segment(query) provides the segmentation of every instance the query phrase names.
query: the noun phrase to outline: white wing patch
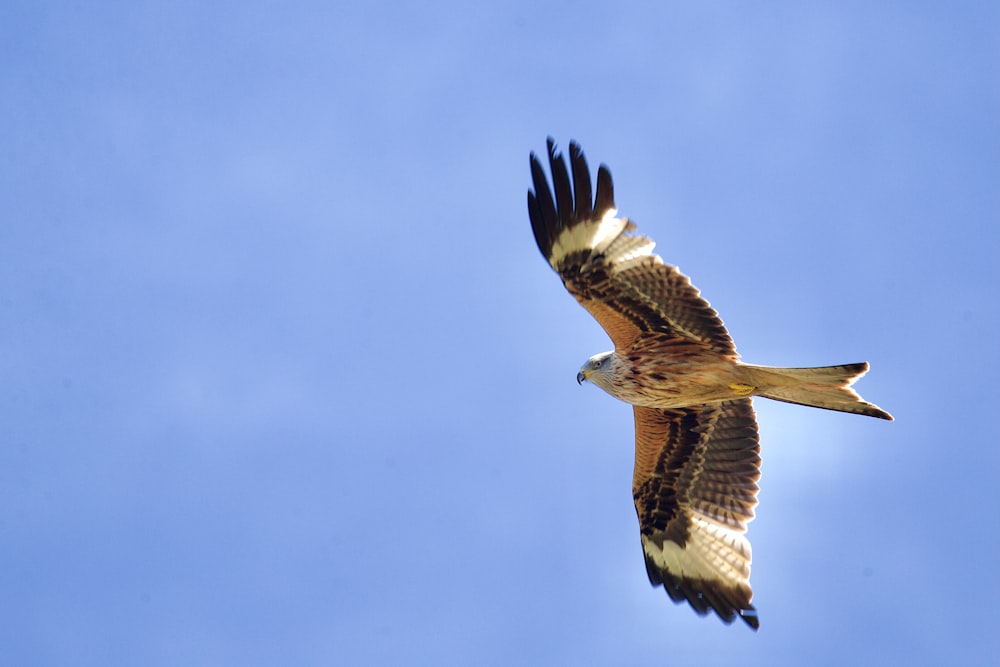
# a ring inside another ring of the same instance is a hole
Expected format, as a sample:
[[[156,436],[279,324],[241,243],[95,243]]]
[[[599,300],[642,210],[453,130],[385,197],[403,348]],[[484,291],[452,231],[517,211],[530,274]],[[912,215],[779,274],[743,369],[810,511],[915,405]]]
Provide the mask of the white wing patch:
[[[622,233],[605,251],[606,256],[616,274],[626,270],[638,261],[650,256],[654,257],[658,263],[663,263],[659,256],[652,254],[656,243],[644,236],[628,236]]]
[[[721,581],[730,586],[738,584],[749,585],[751,550],[750,542],[739,532],[693,516],[689,542],[684,548],[669,540],[664,540],[662,549],[647,536],[643,535],[642,540],[644,551],[658,567],[677,577],[710,581]]]
[[[549,259],[550,265],[557,271],[562,260],[569,254],[582,250],[589,250],[601,253],[616,240],[629,225],[628,219],[616,217],[617,209],[612,208],[607,210],[601,219],[589,220],[562,230],[559,236],[553,244]]]

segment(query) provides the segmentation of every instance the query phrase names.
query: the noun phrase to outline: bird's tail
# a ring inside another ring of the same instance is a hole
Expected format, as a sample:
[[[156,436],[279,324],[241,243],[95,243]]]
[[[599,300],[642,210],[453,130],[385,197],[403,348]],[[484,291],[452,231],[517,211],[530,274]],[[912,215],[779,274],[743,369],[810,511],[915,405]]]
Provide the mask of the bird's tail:
[[[832,410],[865,415],[893,421],[892,415],[877,406],[865,401],[850,386],[868,371],[870,365],[866,362],[845,365],[810,368],[781,368],[745,365],[754,388],[753,394],[776,400]]]

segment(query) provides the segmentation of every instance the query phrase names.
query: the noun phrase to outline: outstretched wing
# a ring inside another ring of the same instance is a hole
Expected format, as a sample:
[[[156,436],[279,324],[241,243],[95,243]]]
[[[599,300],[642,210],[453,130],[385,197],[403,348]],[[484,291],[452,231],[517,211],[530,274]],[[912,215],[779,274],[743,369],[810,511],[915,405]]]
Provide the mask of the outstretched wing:
[[[735,355],[735,346],[717,314],[691,284],[689,279],[653,253],[654,243],[649,238],[634,234],[635,226],[625,218],[616,217],[612,178],[606,166],[601,165],[598,171],[596,196],[593,200],[589,170],[580,146],[572,141],[570,145],[571,176],[551,137],[547,143],[555,195],[550,191],[543,166],[533,152],[530,159],[534,190],[528,192],[528,209],[537,244],[543,255],[560,276],[569,292],[598,320],[619,350],[628,348],[640,334],[651,332],[665,333],[680,340],[698,341],[722,353]]]
[[[752,593],[750,582],[751,547],[744,535],[757,503],[760,458],[757,425],[750,398],[680,409],[662,410],[635,406],[636,446],[633,491],[648,575],[652,585],[662,585],[675,602],[687,600],[700,616],[712,609],[728,624],[739,616],[754,629],[758,629],[758,617],[751,603]]]

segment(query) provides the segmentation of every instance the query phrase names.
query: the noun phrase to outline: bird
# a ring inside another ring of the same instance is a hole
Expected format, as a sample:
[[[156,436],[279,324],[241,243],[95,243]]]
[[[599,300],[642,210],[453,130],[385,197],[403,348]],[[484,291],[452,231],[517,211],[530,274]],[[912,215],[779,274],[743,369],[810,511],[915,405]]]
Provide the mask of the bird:
[[[675,603],[687,602],[700,617],[712,611],[727,625],[738,617],[755,631],[760,627],[750,582],[751,546],[745,533],[755,515],[761,464],[758,426],[752,400],[755,396],[893,421],[891,414],[864,400],[850,387],[870,369],[867,362],[812,368],[784,368],[753,365],[740,361],[734,342],[719,316],[686,276],[655,253],[653,240],[638,233],[635,223],[618,215],[611,172],[601,163],[594,193],[587,161],[578,142],[569,143],[569,167],[550,136],[546,147],[553,188],[549,187],[543,163],[534,152],[529,153],[532,184],[526,201],[536,246],[572,296],[594,317],[610,337],[615,349],[591,356],[576,374],[578,383],[588,382],[634,407],[635,455],[632,489],[647,574],[652,586],[661,586]]]

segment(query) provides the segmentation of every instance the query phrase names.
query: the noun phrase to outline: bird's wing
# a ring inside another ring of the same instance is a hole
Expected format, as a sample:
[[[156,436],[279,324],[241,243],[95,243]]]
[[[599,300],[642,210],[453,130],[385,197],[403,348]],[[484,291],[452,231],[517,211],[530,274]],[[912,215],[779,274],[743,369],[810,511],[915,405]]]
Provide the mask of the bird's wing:
[[[662,584],[675,603],[685,600],[702,616],[712,608],[727,624],[739,616],[755,630],[758,626],[757,614],[751,603],[752,593],[750,582],[751,547],[744,535],[757,502],[760,459],[757,425],[750,398],[679,409],[659,409],[635,407],[636,444],[633,492],[648,575],[652,585]]]
[[[598,321],[612,339],[617,349],[626,349],[643,333],[663,333],[683,341],[697,341],[725,354],[735,354],[735,346],[716,312],[677,268],[666,264],[653,251],[654,243],[649,238],[632,233],[636,227],[626,219],[616,217],[612,178],[606,166],[601,165],[598,172],[596,195],[593,199],[588,164],[578,144],[570,143],[572,176],[550,137],[547,145],[554,190],[550,191],[543,165],[533,152],[530,159],[534,190],[528,192],[528,209],[536,241],[544,257],[559,274],[568,290]]]

